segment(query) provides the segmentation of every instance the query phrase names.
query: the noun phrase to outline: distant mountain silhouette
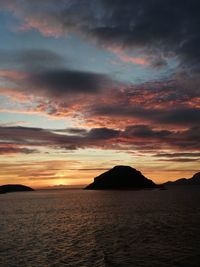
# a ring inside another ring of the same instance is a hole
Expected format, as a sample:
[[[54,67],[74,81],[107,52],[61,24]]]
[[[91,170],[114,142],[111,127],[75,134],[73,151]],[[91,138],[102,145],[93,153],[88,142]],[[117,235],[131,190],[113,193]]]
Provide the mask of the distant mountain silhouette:
[[[197,173],[193,175],[193,177],[188,179],[184,178],[179,179],[175,181],[169,181],[164,184],[164,185],[168,186],[169,185],[200,185],[200,172]]]
[[[35,190],[27,186],[16,184],[6,184],[8,185],[4,185],[0,186],[0,194],[12,192],[28,191],[33,191]]]
[[[128,166],[115,166],[115,167],[95,178],[94,177],[94,182],[88,185],[85,189],[92,190],[130,190],[137,189],[154,188],[158,188],[159,186],[157,185],[152,181],[143,176],[140,171]]]

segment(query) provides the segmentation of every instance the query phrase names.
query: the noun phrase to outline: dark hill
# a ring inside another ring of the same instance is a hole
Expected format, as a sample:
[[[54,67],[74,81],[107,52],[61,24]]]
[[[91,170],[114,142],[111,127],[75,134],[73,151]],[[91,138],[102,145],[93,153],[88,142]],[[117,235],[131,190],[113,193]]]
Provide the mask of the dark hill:
[[[193,177],[188,179],[184,178],[179,179],[175,181],[174,182],[170,181],[164,184],[164,185],[168,185],[166,186],[171,185],[169,186],[174,185],[200,185],[200,172],[197,173],[193,175]]]
[[[140,171],[128,166],[115,166],[115,167],[95,178],[93,183],[89,184],[85,189],[92,190],[129,190],[138,189],[153,188],[157,188],[158,186],[152,181],[143,176]]]
[[[4,185],[0,186],[0,194],[12,192],[30,191],[34,191],[35,190],[27,186],[15,184],[6,184],[8,185]]]

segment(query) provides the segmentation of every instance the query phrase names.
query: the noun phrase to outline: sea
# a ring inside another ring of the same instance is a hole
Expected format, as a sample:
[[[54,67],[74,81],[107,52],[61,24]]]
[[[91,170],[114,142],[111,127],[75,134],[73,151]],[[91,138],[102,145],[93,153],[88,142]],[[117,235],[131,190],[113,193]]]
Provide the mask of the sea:
[[[25,192],[11,193],[0,195],[0,267],[60,267],[64,266],[75,267],[147,267],[200,267],[200,186],[177,186],[166,190],[117,191],[90,191],[78,189],[40,190],[32,192]]]

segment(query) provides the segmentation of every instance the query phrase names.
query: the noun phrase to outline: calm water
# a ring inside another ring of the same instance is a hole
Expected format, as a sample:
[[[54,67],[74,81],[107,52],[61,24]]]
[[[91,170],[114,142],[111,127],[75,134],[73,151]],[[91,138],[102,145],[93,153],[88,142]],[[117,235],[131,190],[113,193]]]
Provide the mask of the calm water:
[[[95,191],[73,190],[53,190],[0,195],[0,267],[23,267],[70,266],[75,267],[130,266],[137,267],[148,266],[152,267],[177,266],[189,267],[200,266],[200,187],[194,187],[155,191]]]

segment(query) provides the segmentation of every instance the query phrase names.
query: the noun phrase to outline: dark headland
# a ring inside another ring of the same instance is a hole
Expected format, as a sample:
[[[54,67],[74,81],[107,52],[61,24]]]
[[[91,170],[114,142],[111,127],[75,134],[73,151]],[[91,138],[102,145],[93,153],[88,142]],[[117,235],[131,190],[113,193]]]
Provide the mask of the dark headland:
[[[175,181],[169,181],[164,184],[165,186],[169,186],[184,185],[200,185],[200,172],[197,173],[192,176],[194,177],[188,178],[190,179],[182,178]]]
[[[6,184],[8,185],[4,185],[0,186],[0,194],[14,192],[20,192],[29,191],[33,191],[35,190],[27,186],[16,184]]]
[[[141,172],[131,167],[127,166],[123,166],[119,165],[121,166],[116,166],[95,178],[94,177],[94,182],[88,185],[85,189],[90,190],[131,190],[144,189],[148,189],[159,188],[159,186],[155,184],[152,180],[148,179],[144,176],[143,176]]]

